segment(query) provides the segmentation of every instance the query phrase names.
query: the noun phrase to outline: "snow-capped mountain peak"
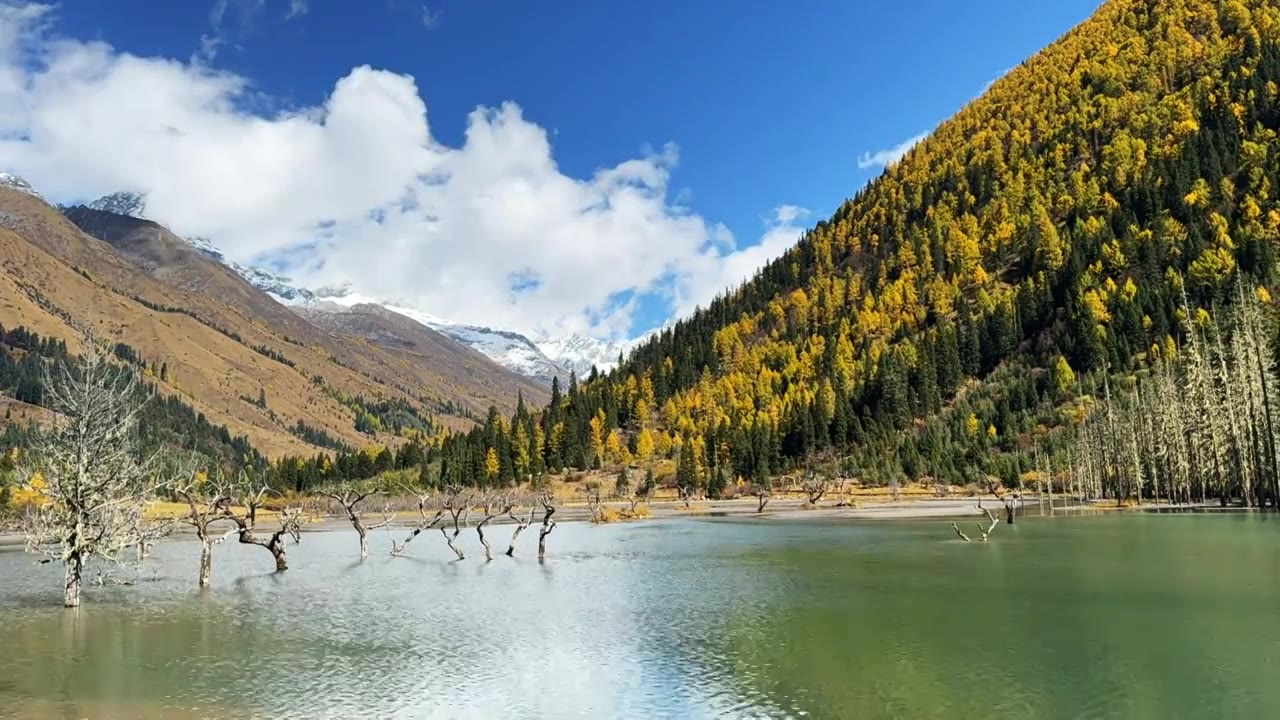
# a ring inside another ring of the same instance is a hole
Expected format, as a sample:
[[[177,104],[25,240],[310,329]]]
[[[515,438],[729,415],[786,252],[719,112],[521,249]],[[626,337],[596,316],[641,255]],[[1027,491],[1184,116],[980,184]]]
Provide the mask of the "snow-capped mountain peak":
[[[0,172],[0,187],[8,187],[25,193],[38,198],[43,199],[41,195],[32,187],[30,183],[23,178],[19,176],[8,173]]]
[[[259,267],[247,266],[231,261],[209,240],[201,237],[186,237],[186,241],[204,255],[225,265],[253,286],[267,293],[282,304],[304,306],[321,309],[362,304],[376,304],[420,323],[480,352],[501,365],[520,373],[549,383],[557,377],[566,382],[571,371],[585,378],[593,366],[605,373],[617,365],[619,354],[629,351],[633,344],[629,342],[608,342],[581,335],[572,335],[561,338],[545,337],[536,342],[517,332],[459,323],[439,317],[417,308],[407,301],[366,296],[345,285],[310,289],[297,285],[289,278]],[[146,219],[145,195],[134,192],[115,192],[87,204],[90,209]],[[0,184],[9,176],[0,175]]]
[[[458,323],[431,314],[413,307],[403,301],[377,299],[354,292],[348,286],[336,290],[328,289],[314,291],[315,298],[345,306],[364,304],[376,304],[416,321],[482,353],[499,364],[524,375],[550,383],[552,378],[566,379],[569,371],[549,358],[533,341],[520,333]]]
[[[85,205],[90,209],[143,219],[147,219],[144,213],[146,205],[144,196],[136,192],[123,191],[112,193],[99,198]]]
[[[586,377],[594,366],[600,373],[608,372],[617,366],[620,354],[624,356],[634,345],[629,341],[606,341],[576,333],[565,337],[540,339],[537,343],[538,347],[550,358],[567,369],[574,371],[579,377]]]

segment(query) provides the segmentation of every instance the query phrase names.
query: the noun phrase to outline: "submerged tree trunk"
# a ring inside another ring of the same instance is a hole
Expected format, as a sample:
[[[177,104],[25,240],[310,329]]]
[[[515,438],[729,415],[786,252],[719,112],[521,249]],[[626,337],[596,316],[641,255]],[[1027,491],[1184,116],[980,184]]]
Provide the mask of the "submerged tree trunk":
[[[450,550],[454,552],[458,560],[464,560],[465,556],[461,548],[455,545],[454,541],[460,533],[460,529],[457,525],[455,519],[455,526],[452,535],[450,535],[447,528],[440,528]]]
[[[368,557],[368,548],[367,531],[389,526],[392,516],[389,509],[384,509],[384,518],[382,522],[371,526],[366,526],[363,522],[362,513],[358,508],[359,504],[375,493],[371,491],[367,492],[352,492],[348,491],[340,495],[333,493],[324,494],[340,504],[358,535],[359,549],[359,556],[362,561]],[[419,505],[421,510],[426,500],[425,496],[420,499]],[[397,552],[393,541],[393,556]]]
[[[538,558],[541,562],[545,557],[545,545],[546,537],[553,531],[556,524],[552,518],[556,510],[549,495],[544,495],[541,501],[544,508],[544,517],[539,536]]]
[[[485,551],[485,556],[487,562],[492,560],[491,547],[484,535],[483,528],[488,519],[486,519],[477,525],[477,532],[480,541]]]
[[[212,541],[207,537],[202,539],[202,547],[198,583],[200,587],[207,587],[210,583],[211,575],[212,553]]]
[[[72,551],[64,562],[64,607],[71,608],[78,608],[80,604],[83,564],[83,560],[78,551]]]
[[[298,523],[300,511],[286,510],[281,513],[280,523],[281,527],[266,540],[254,536],[252,524],[247,519],[236,516],[232,518],[238,525],[238,538],[240,543],[256,545],[266,548],[273,556],[277,573],[288,570],[285,546],[285,536],[292,536],[297,543],[300,539],[300,531]]]
[[[268,548],[274,556],[276,569],[277,572],[282,572],[288,570],[283,540],[278,541],[272,541]]]
[[[533,521],[536,510],[536,506],[531,508],[527,517],[518,517],[513,513],[514,504],[507,509],[507,514],[516,525],[509,543],[506,553],[507,557],[514,557],[515,547],[516,541],[519,536]]]

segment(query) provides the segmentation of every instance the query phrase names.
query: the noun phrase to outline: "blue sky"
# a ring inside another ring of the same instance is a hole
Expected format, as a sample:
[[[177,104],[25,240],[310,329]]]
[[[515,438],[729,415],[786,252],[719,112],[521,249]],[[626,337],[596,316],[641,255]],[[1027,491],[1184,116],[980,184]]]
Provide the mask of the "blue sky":
[[[791,230],[814,223],[882,169],[858,160],[927,131],[981,92],[986,84],[1087,17],[1099,4],[1094,0],[875,3],[871,2],[533,2],[368,0],[360,3],[331,0],[227,0],[215,3],[163,0],[64,0],[56,10],[56,33],[82,41],[101,40],[123,53],[204,65],[247,79],[253,91],[236,99],[243,111],[268,116],[283,109],[321,106],[338,80],[362,64],[412,77],[424,103],[433,141],[454,148],[464,145],[469,112],[513,100],[522,110],[522,120],[546,130],[558,172],[579,180],[673,144],[679,149],[664,186],[665,205],[685,207],[711,227],[726,226],[738,251],[757,243],[778,224],[776,207],[806,207],[811,213],[786,225]],[[619,288],[610,303],[640,296],[621,334],[636,334],[686,307],[652,288]],[[596,302],[595,315],[609,310]]]

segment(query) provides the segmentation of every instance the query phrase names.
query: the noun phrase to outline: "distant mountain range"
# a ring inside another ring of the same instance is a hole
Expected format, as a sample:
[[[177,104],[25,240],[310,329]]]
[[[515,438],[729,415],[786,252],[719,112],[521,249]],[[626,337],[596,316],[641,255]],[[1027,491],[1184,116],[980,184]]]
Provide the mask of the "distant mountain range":
[[[224,264],[251,284],[284,304],[321,312],[359,305],[377,305],[415,320],[480,352],[505,367],[546,384],[556,377],[566,382],[571,372],[585,378],[593,368],[605,373],[616,366],[620,357],[634,346],[634,342],[606,341],[575,334],[564,337],[545,337],[535,340],[514,331],[456,323],[400,301],[372,297],[345,287],[310,289],[297,284],[290,278],[259,267],[241,265],[231,261],[206,238],[194,237],[186,240],[207,256]],[[145,198],[138,193],[121,191],[109,194],[86,205],[92,209],[147,220]]]
[[[0,357],[17,364],[30,349],[20,339],[36,332],[42,338],[64,341],[74,355],[80,351],[83,327],[110,344],[116,357],[145,375],[169,407],[182,407],[190,422],[213,424],[203,437],[233,456],[252,447],[268,457],[304,456],[338,447],[393,446],[408,437],[470,427],[493,406],[504,415],[514,412],[520,396],[532,407],[549,400],[547,384],[506,368],[474,349],[411,318],[379,306],[332,307],[323,312],[308,308],[321,303],[316,294],[293,287],[287,278],[229,262],[210,242],[183,238],[146,217],[144,198],[120,192],[88,204],[54,208],[20,176],[2,175],[0,183],[0,324],[17,345],[0,340]],[[31,387],[0,387],[0,403],[20,408],[12,417],[30,416],[26,405],[41,398]],[[183,427],[165,426],[159,432],[182,435]]]

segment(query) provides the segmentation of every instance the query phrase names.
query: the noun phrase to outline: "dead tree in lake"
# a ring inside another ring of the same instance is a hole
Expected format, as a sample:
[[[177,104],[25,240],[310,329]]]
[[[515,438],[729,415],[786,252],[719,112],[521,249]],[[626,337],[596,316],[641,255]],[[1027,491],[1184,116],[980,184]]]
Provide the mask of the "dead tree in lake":
[[[643,501],[647,505],[651,505],[651,500],[654,490],[654,483],[650,481],[646,481],[638,485],[629,488],[629,493],[627,497],[630,505],[630,514],[635,518],[638,504]]]
[[[453,528],[452,535],[443,525],[440,529],[451,551],[456,555],[458,560],[465,560],[465,555],[461,548],[456,545],[455,541],[461,531],[461,525],[465,524],[470,513],[471,507],[471,498],[469,494],[464,496],[458,488],[452,488],[443,503],[443,509],[451,515]]]
[[[231,506],[233,502],[233,490],[230,483],[223,481],[220,475],[209,478],[197,473],[186,483],[176,489],[176,495],[188,505],[188,511],[181,521],[193,528],[201,544],[201,553],[198,584],[202,589],[210,584],[213,546],[221,543],[238,531],[235,527],[225,533],[217,536],[213,531],[213,525],[218,522],[231,520]]]
[[[521,533],[532,523],[536,513],[537,508],[536,504],[531,501],[528,516],[517,516],[514,512],[514,503],[507,508],[507,514],[515,524],[515,528],[512,535],[506,554],[509,557],[514,557],[516,541]]]
[[[601,494],[601,487],[599,482],[595,481],[589,481],[583,485],[583,490],[589,510],[590,520],[593,524],[598,524],[605,519]]]
[[[544,510],[544,516],[539,535],[538,558],[541,562],[545,557],[545,544],[547,536],[554,530],[556,524],[552,517],[556,510],[553,496],[549,493],[545,493],[540,496],[539,501]]]
[[[751,487],[750,494],[757,498],[757,514],[762,514],[766,506],[772,498],[773,489],[771,481],[765,480],[754,483]]]
[[[157,541],[169,536],[175,531],[179,521],[175,518],[167,517],[153,518],[143,515],[135,518],[135,524],[132,531],[134,538],[134,545],[136,552],[136,559],[139,563],[149,557],[152,548]]]
[[[476,528],[479,539],[484,549],[487,562],[492,560],[491,547],[484,534],[484,527],[492,520],[505,514],[509,514],[514,507],[514,503],[507,495],[485,495],[482,499],[480,504],[483,516]]]
[[[818,504],[831,488],[832,482],[830,478],[823,474],[817,473],[810,473],[802,482],[801,487],[807,499],[807,504],[814,507]]]
[[[392,516],[389,510],[384,510],[382,522],[371,525],[364,525],[363,512],[357,508],[364,500],[378,493],[374,491],[362,491],[346,490],[341,495],[331,492],[325,492],[324,495],[339,503],[358,535],[360,560],[366,559],[368,555],[368,546],[367,535],[368,531],[386,527],[392,522]]]
[[[982,542],[987,542],[990,536],[998,524],[998,520],[992,515],[990,511],[981,505],[981,500],[980,498],[978,507],[985,513],[990,523],[986,528],[980,523],[977,525]],[[961,540],[967,542],[972,541],[959,527],[954,521],[950,524]]]
[[[281,510],[278,515],[279,528],[266,538],[260,537],[255,533],[257,516],[265,497],[271,490],[264,485],[255,491],[251,490],[244,493],[238,503],[242,509],[240,513],[229,507],[225,516],[237,525],[236,532],[240,544],[261,546],[271,553],[275,561],[276,571],[281,572],[288,569],[285,546],[285,538],[292,537],[296,542],[300,542],[300,525],[302,514],[302,508],[286,508]]]
[[[138,427],[143,408],[151,396],[132,373],[112,364],[94,338],[85,336],[85,352],[75,366],[64,362],[46,369],[43,385],[49,405],[57,414],[49,426],[35,435],[19,469],[20,484],[46,500],[29,509],[23,519],[28,551],[46,554],[48,562],[60,562],[64,569],[64,606],[79,607],[83,568],[92,557],[118,563],[119,553],[137,542],[146,505],[158,491],[173,484],[165,469],[158,466],[158,454],[144,452]]]
[[[1016,494],[1014,495],[1006,495],[1001,492],[999,482],[988,477],[987,482],[989,491],[1004,505],[1006,521],[1007,524],[1014,524],[1015,520],[1015,502],[1020,496]]]
[[[392,541],[391,556],[401,555],[407,548],[408,544],[423,532],[436,526],[441,520],[445,511],[443,505],[436,506],[434,515],[430,513],[432,499],[430,493],[418,495],[418,507],[421,518],[421,522],[413,528],[403,542],[398,544]]]

